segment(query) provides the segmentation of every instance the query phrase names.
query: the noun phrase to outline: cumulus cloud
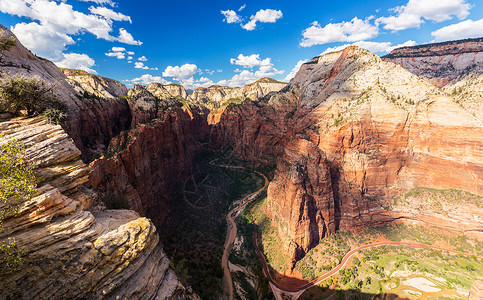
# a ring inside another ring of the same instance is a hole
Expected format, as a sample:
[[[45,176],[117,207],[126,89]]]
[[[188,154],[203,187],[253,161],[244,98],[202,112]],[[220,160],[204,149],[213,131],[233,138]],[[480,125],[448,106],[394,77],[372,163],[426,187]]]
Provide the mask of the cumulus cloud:
[[[133,83],[140,84],[149,85],[147,84],[154,83],[168,84],[172,83],[168,81],[160,76],[154,76],[149,74],[145,74],[137,78],[135,78],[131,80]]]
[[[70,53],[66,53],[68,54],[64,54],[64,59],[55,64],[59,67],[73,69],[78,69],[86,71],[92,73],[97,74],[97,72],[91,68],[91,67],[95,65],[95,61],[87,55],[86,54]]]
[[[306,58],[305,60],[301,60],[297,62],[297,63],[291,71],[284,79],[284,80],[288,82],[289,81],[294,77],[299,70],[303,63],[304,63],[308,61]]]
[[[112,47],[111,51],[116,52],[122,52],[126,51],[126,49],[122,47]]]
[[[362,48],[366,49],[374,53],[388,53],[397,48],[416,45],[416,42],[412,40],[409,40],[404,43],[393,46],[391,42],[378,42],[364,41],[360,41],[350,44],[345,44],[340,46],[332,47],[327,48],[322,54],[340,51],[350,46],[358,46]]]
[[[236,58],[231,58],[229,62],[233,65],[238,65],[247,68],[253,69],[255,67],[259,67],[255,72],[247,70],[243,70],[235,69],[234,72],[239,74],[234,75],[230,80],[223,80],[218,83],[219,84],[231,86],[242,86],[248,83],[253,82],[264,77],[270,77],[284,73],[284,70],[280,71],[275,68],[270,58],[261,59],[259,54],[245,55],[241,54]]]
[[[126,57],[125,53],[123,52],[118,51],[116,52],[111,52],[105,53],[106,56],[111,57],[116,57],[118,59],[125,59]]]
[[[133,37],[124,29],[119,30],[119,36],[115,36],[111,34],[113,30],[113,21],[120,19],[126,20],[128,17],[122,14],[113,15],[114,11],[106,8],[100,8],[96,10],[98,14],[86,14],[75,10],[71,5],[67,4],[63,1],[39,0],[0,0],[0,11],[4,13],[18,16],[28,18],[34,21],[29,23],[20,23],[10,28],[23,44],[35,53],[41,56],[57,62],[64,59],[63,53],[67,46],[75,43],[72,36],[83,34],[86,32],[93,34],[96,38],[111,41],[115,41],[135,45],[140,45],[141,41],[135,41]],[[108,4],[111,1],[93,1]],[[110,17],[103,16],[101,13],[107,15],[109,12]]]
[[[200,72],[200,69],[194,64],[185,64],[181,66],[168,66],[163,73],[164,78],[165,77],[172,77],[177,80],[186,79]]]
[[[407,4],[402,6],[398,6],[390,10],[396,14],[388,17],[381,17],[376,20],[376,24],[384,24],[384,29],[396,31],[403,30],[410,28],[419,28],[424,21],[424,19],[436,22],[441,22],[451,20],[454,16],[461,20],[466,18],[469,14],[469,10],[471,9],[471,5],[466,2],[466,0],[441,0],[437,1],[431,0],[409,0]]]
[[[223,21],[230,24],[231,23],[239,23],[243,20],[241,18],[235,11],[231,10],[227,10],[223,11],[223,9],[221,12],[224,16],[225,17]]]
[[[323,27],[317,22],[313,22],[310,27],[306,28],[302,33],[303,37],[302,41],[300,42],[300,46],[305,47],[310,47],[314,45],[318,45],[335,42],[353,42],[361,40],[365,40],[373,38],[379,34],[378,27],[371,24],[369,18],[363,20],[356,17],[351,20],[352,21],[336,23],[329,23]]]
[[[149,69],[149,67],[144,65],[144,63],[142,62],[135,62],[135,68],[140,69]]]
[[[116,3],[115,3],[111,0],[79,0],[77,1],[86,2],[93,2],[97,4],[106,4],[114,7],[115,5],[116,7]]]
[[[259,54],[253,54],[248,56],[242,55],[244,54],[239,54],[237,58],[231,58],[230,61],[231,64],[250,68],[264,66],[272,65],[271,60],[272,59],[268,58],[261,60]]]
[[[451,40],[470,38],[474,38],[483,36],[483,19],[481,19],[476,21],[468,20],[455,24],[444,27],[432,32],[431,35],[435,37],[435,40],[439,42]]]
[[[283,17],[283,13],[279,10],[267,9],[260,9],[256,14],[251,16],[249,22],[244,25],[241,25],[243,29],[250,31],[254,30],[255,29],[257,25],[256,24],[257,22],[264,23],[274,23],[279,19]]]
[[[108,20],[119,21],[127,21],[132,24],[132,21],[130,17],[125,15],[121,13],[119,13],[105,7],[95,7],[91,6],[90,8],[89,6],[89,11],[93,14],[97,15],[102,16]]]
[[[142,56],[137,59],[140,61],[144,61],[142,62],[149,60],[144,56]]]

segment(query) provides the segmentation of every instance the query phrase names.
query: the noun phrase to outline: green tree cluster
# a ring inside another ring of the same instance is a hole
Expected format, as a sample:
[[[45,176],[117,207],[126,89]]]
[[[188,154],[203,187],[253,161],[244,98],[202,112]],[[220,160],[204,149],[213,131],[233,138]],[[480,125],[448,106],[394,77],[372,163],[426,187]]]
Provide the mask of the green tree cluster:
[[[65,117],[66,106],[56,98],[53,92],[55,85],[47,83],[40,79],[33,77],[29,78],[17,75],[2,74],[0,80],[0,111],[7,111],[18,115],[21,110],[25,110],[29,116],[33,116],[41,114],[45,114],[49,122],[59,124]]]

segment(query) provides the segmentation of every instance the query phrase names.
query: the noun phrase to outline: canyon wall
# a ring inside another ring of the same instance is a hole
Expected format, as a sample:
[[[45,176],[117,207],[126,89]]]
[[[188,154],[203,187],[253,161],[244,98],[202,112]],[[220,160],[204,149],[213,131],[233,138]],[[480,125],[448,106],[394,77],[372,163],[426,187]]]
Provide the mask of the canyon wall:
[[[296,260],[320,238],[336,229],[348,229],[363,225],[394,220],[402,217],[428,221],[426,217],[414,214],[387,213],[394,198],[416,187],[428,187],[438,189],[458,189],[481,195],[483,191],[483,122],[470,114],[450,96],[427,82],[395,64],[383,61],[377,56],[357,47],[350,47],[341,51],[317,57],[303,65],[286,89],[262,101],[228,107],[212,130],[212,144],[233,146],[233,154],[240,159],[263,164],[273,159],[279,160],[274,180],[269,187],[267,206],[282,239],[287,252]],[[469,205],[466,212],[476,217],[463,230],[483,233],[483,214]],[[311,157],[313,162],[305,165],[317,166],[318,173],[299,162]],[[440,225],[447,221],[440,217]]]
[[[18,75],[28,77],[35,77],[45,82],[54,86],[53,90],[59,100],[67,106],[67,121],[64,126],[64,128],[74,141],[77,147],[82,151],[83,157],[86,160],[90,159],[94,153],[98,153],[105,149],[105,147],[111,138],[117,135],[122,130],[129,128],[131,120],[131,117],[128,104],[126,100],[117,98],[101,99],[87,99],[81,96],[81,90],[77,91],[67,82],[67,78],[62,71],[51,62],[47,60],[37,57],[28,50],[17,40],[15,45],[1,52],[0,71],[12,75]],[[0,37],[5,38],[13,36],[11,32],[4,27],[0,25]]]
[[[115,80],[108,78],[88,73],[88,72],[80,70],[66,69],[61,69],[62,72],[67,76],[68,80],[67,80],[79,93],[83,93],[85,91],[100,98],[113,99],[125,96],[127,96],[128,88],[123,84]]]
[[[459,76],[467,74],[474,67],[483,63],[483,38],[472,39],[453,41],[409,47],[398,48],[394,50],[389,54],[383,57],[383,60],[392,62],[400,65],[411,72],[417,75],[427,79],[433,84],[439,87],[444,86]]]
[[[155,226],[148,220],[129,210],[104,210],[98,205],[96,192],[84,186],[92,169],[80,160],[81,153],[60,126],[50,125],[41,117],[0,120],[0,130],[6,137],[2,140],[2,144],[14,139],[23,142],[27,147],[26,158],[34,164],[34,171],[38,181],[37,192],[30,201],[19,203],[18,213],[6,212],[0,233],[0,243],[12,245],[21,253],[20,265],[7,267],[3,264],[0,273],[1,288],[0,298],[13,299],[71,299],[75,298],[104,299],[134,298],[153,299],[192,299],[197,297],[183,287],[174,272],[160,242]],[[2,210],[6,209],[6,205],[14,205],[15,199],[8,199],[6,203],[1,203]]]

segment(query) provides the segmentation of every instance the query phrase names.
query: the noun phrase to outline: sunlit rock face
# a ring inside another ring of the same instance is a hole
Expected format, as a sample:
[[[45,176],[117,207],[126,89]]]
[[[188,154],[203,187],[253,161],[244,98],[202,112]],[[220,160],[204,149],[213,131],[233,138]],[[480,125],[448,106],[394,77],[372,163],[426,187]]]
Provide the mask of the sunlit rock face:
[[[35,77],[53,85],[53,90],[59,100],[67,106],[67,120],[64,128],[74,141],[76,145],[81,151],[85,160],[92,158],[93,154],[104,150],[110,139],[129,127],[131,122],[131,116],[127,101],[121,98],[91,99],[82,96],[84,90],[80,84],[71,80],[76,89],[68,83],[66,75],[50,61],[37,57],[28,50],[17,40],[16,45],[2,52],[2,58],[3,62],[0,71],[12,75],[19,75],[27,77]],[[0,33],[3,37],[14,36],[9,30],[0,25]],[[126,91],[119,85],[115,91],[122,94]],[[86,83],[86,88],[90,89],[90,83]]]
[[[312,224],[325,224],[326,232],[394,220],[402,215],[388,213],[384,208],[388,208],[393,198],[415,187],[421,186],[442,189],[452,188],[483,195],[483,126],[481,121],[456,102],[455,98],[396,64],[384,61],[376,55],[357,47],[350,47],[341,51],[320,56],[303,65],[295,77],[285,89],[261,101],[228,107],[212,130],[212,144],[231,146],[236,157],[256,163],[278,161],[277,170],[287,171],[281,161],[297,166],[300,157],[286,153],[297,153],[294,143],[301,139],[312,142],[324,155],[326,163],[315,164],[321,173],[330,175],[329,188],[319,188],[317,197],[328,203],[323,206],[312,205],[313,210],[299,209],[306,190],[301,186],[291,182],[282,172],[277,175],[286,185],[271,183],[268,202],[273,214],[281,217],[275,222],[286,245],[292,245],[289,252],[292,257],[300,256],[300,249],[308,250],[316,239]],[[319,181],[318,172],[299,172],[310,183]],[[466,229],[481,230],[482,225],[478,216]],[[417,219],[423,217],[412,214],[403,217]],[[280,207],[286,208],[285,214],[279,211]],[[305,157],[304,151],[300,150],[299,156]],[[318,231],[319,238],[324,234]],[[440,224],[447,221],[440,219]]]
[[[80,70],[64,69],[60,70],[67,76],[68,80],[67,80],[73,87],[78,89],[80,93],[86,91],[91,94],[97,96],[101,98],[112,99],[120,97],[126,96],[128,92],[128,88],[123,84],[115,80],[108,78],[88,73],[88,72]]]
[[[462,75],[468,74],[476,65],[483,66],[483,38],[471,39],[424,45],[412,47],[404,47],[393,50],[390,54],[386,55],[383,59],[400,65],[411,72],[428,80],[435,85],[439,87],[443,87],[455,79]]]
[[[104,210],[97,205],[98,197],[96,192],[86,187],[91,168],[80,160],[81,154],[71,139],[60,126],[48,124],[42,117],[9,119],[0,121],[0,132],[6,136],[5,141],[15,139],[23,142],[28,147],[26,156],[33,164],[38,183],[37,193],[30,202],[21,203],[17,214],[6,214],[0,233],[0,242],[14,242],[22,252],[22,262],[14,272],[0,272],[0,298],[13,299],[67,299],[80,298],[113,299],[121,298],[178,299],[192,298],[192,294],[184,288],[170,267],[170,262],[164,251],[153,223],[148,219],[139,217],[137,213],[127,210]]]

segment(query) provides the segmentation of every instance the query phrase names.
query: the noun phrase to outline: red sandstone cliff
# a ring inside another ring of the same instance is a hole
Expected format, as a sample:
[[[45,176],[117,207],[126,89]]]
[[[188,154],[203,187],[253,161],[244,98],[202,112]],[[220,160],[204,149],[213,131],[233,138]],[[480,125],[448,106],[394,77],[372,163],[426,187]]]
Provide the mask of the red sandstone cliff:
[[[304,65],[286,89],[262,103],[246,103],[228,108],[212,130],[212,143],[220,145],[232,145],[234,155],[241,159],[258,163],[278,159],[276,178],[269,186],[268,205],[274,218],[286,249],[294,257],[298,257],[323,235],[313,224],[324,224],[328,233],[337,228],[346,229],[370,223],[387,221],[402,217],[423,220],[428,220],[424,215],[384,213],[395,197],[415,187],[421,186],[442,189],[452,188],[483,195],[483,124],[440,90],[397,65],[384,61],[367,51],[356,47],[350,47],[342,51],[315,58]],[[318,170],[306,171],[290,167],[300,165],[300,159],[324,154],[328,157],[325,163],[310,161],[307,165]],[[482,216],[476,216],[464,230],[483,233]],[[299,139],[307,139],[317,146],[317,151],[306,145],[300,146]],[[317,205],[305,205],[304,199],[317,199]],[[319,174],[329,174],[331,178],[329,182],[322,180]],[[474,214],[473,208],[468,207],[468,214]],[[305,178],[301,182],[289,178]],[[289,169],[293,176],[284,175]],[[294,143],[301,147],[297,152]],[[300,182],[309,183],[310,188]],[[447,222],[440,218],[438,222]]]

